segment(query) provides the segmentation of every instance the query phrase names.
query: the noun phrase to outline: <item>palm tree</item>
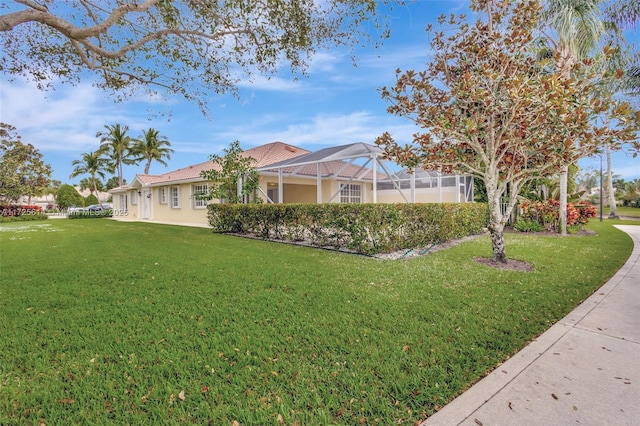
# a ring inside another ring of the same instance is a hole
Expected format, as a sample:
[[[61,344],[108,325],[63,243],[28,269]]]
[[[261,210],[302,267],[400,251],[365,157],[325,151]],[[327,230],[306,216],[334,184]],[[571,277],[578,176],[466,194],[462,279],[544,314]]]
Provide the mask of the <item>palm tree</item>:
[[[164,136],[159,135],[159,131],[152,128],[147,129],[149,130],[144,131],[140,139],[135,139],[134,144],[131,150],[134,155],[138,156],[138,159],[142,160],[146,160],[144,174],[149,174],[150,165],[154,160],[161,164],[167,166],[167,162],[163,158],[170,160],[174,150],[170,148],[171,144]]]
[[[119,181],[117,176],[112,176],[107,180],[105,184],[105,188],[107,191],[111,189],[115,188],[119,186]],[[126,185],[126,179],[123,179],[123,184]]]
[[[609,1],[606,8],[605,12],[608,19],[616,24],[620,27],[634,27],[640,17],[640,0],[616,0],[614,1]]]
[[[114,124],[116,125],[104,125],[106,131],[98,132],[95,136],[100,138],[101,147],[98,154],[107,154],[110,158],[109,166],[112,172],[117,172],[120,187],[123,183],[123,172],[122,168],[123,164],[136,164],[137,160],[132,158],[131,145],[132,139],[126,134],[129,129],[127,125]]]
[[[557,70],[563,78],[567,79],[571,78],[571,71],[578,60],[588,55],[599,42],[605,31],[605,26],[602,17],[601,0],[549,0],[543,13],[542,21],[555,30],[556,38],[548,37],[555,54]],[[569,164],[564,164],[560,176],[560,200],[559,223],[560,233],[566,236],[567,230],[566,216],[567,192],[567,181]]]
[[[79,186],[80,190],[89,189],[91,195],[92,193],[93,195],[95,188],[94,190],[93,183],[91,179],[92,178],[84,178],[80,181]]]
[[[635,29],[640,18],[640,0],[609,0],[605,9],[605,15],[607,20],[617,27],[620,35],[624,29]],[[640,97],[640,53],[636,50],[629,55],[628,62],[625,66],[626,71],[624,80],[622,84],[622,92],[627,95],[636,98]],[[618,44],[627,44],[622,40],[618,40]]]
[[[47,194],[51,194],[53,197],[53,201],[52,199],[51,205],[55,207],[56,202],[55,201],[58,189],[62,184],[62,182],[58,180],[51,180],[49,185],[46,191]]]
[[[105,177],[104,171],[108,169],[109,165],[106,159],[102,157],[100,151],[95,151],[97,152],[84,153],[81,160],[74,160],[71,164],[75,166],[70,176],[70,180],[80,175],[89,175],[91,192],[95,191],[98,196],[98,182],[97,177],[104,179]]]
[[[90,178],[83,178],[80,182],[79,186],[81,190],[88,189],[93,196],[95,191],[100,191],[100,192],[104,190],[104,185],[102,181],[98,179],[95,180],[95,187],[94,185],[94,181]]]
[[[640,55],[636,55],[635,59],[635,64],[633,64],[627,69],[625,82],[623,88],[628,95],[638,98],[640,97]]]

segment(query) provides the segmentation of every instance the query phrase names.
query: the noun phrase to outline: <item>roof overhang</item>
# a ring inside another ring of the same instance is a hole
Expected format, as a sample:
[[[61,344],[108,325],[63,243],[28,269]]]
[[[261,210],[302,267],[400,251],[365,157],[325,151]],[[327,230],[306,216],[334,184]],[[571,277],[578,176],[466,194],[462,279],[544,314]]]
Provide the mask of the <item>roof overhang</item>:
[[[277,172],[278,169],[288,168],[292,167],[295,168],[307,165],[337,161],[353,160],[360,158],[383,158],[383,152],[379,147],[360,142],[357,143],[327,148],[299,156],[291,159],[268,165],[263,167],[257,168],[257,172],[265,172],[270,171]]]

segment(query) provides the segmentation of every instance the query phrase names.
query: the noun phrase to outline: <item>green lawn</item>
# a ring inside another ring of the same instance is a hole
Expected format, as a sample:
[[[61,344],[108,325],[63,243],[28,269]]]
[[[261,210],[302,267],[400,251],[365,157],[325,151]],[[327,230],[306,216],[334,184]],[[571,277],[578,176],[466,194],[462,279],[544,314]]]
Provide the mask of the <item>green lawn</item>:
[[[607,280],[626,260],[632,249],[632,240],[612,227],[613,221],[591,223],[598,236],[552,237],[508,234],[507,255],[533,263],[535,270],[529,273],[493,270],[474,261],[472,257],[491,255],[487,236],[423,257],[399,261],[385,261],[327,251],[211,234],[210,230],[94,219],[0,224],[0,424],[133,424],[186,424],[241,425],[410,424],[434,412],[566,314]]]
[[[618,206],[617,209],[618,215],[621,216],[629,217],[640,218],[640,208],[630,207]],[[610,211],[610,207],[604,207],[603,210],[604,218],[605,218],[609,215]]]

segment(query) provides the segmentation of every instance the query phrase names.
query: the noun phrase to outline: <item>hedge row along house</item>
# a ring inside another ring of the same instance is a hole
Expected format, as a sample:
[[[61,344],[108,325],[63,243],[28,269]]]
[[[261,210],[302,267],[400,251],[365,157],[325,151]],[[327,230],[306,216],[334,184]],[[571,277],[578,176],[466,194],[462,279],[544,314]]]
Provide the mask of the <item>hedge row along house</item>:
[[[259,185],[256,196],[266,203],[358,203],[473,202],[473,180],[472,176],[447,175],[420,170],[411,173],[406,170],[397,171],[397,165],[383,159],[382,149],[364,142],[327,148],[314,152],[281,142],[273,142],[244,151],[242,155],[255,159],[254,165],[259,177]],[[137,174],[130,184],[109,190],[113,197],[114,217],[121,220],[145,220],[176,224],[207,225],[207,205],[222,200],[204,200],[194,196],[208,191],[209,182],[201,176],[202,172],[213,168],[214,164],[210,160],[195,165],[158,175]]]

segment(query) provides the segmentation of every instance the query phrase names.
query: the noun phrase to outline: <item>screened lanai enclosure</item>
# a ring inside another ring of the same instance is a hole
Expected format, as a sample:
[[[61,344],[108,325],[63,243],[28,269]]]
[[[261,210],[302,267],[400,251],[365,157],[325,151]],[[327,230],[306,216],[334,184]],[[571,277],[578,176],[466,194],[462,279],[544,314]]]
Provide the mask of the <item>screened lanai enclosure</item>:
[[[474,198],[474,186],[473,177],[468,175],[447,175],[434,171],[427,171],[419,168],[412,172],[408,169],[402,169],[385,179],[378,182],[377,187],[378,197],[385,202],[472,202]]]
[[[408,170],[400,170],[397,164],[383,158],[383,152],[378,146],[362,143],[356,143],[347,145],[332,147],[309,153],[257,169],[260,175],[260,192],[264,201],[270,203],[411,203],[442,202],[473,202],[473,180],[472,176],[447,175],[418,169],[413,173]]]

